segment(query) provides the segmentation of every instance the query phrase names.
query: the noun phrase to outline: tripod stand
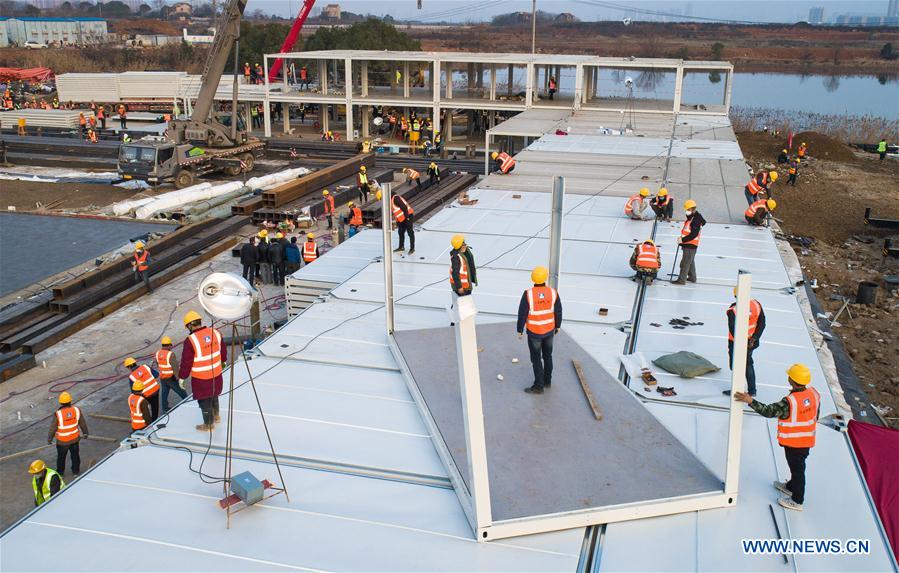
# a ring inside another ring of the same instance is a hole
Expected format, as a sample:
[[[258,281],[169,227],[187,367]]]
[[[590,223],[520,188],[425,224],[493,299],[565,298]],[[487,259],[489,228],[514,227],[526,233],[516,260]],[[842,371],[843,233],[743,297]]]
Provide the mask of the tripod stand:
[[[626,99],[621,122],[620,129],[623,132],[628,129],[632,131],[636,129],[635,114],[635,102],[633,86],[628,83],[627,86],[628,93]]]

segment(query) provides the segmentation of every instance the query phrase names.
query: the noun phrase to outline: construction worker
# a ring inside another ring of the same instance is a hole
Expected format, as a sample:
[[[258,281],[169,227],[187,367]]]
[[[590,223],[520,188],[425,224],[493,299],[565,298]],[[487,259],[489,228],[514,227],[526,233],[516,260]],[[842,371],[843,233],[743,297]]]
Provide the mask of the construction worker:
[[[17,134],[20,136],[24,136],[27,134],[26,125],[26,118],[20,117],[17,121]]]
[[[532,287],[524,291],[519,304],[517,330],[519,339],[523,338],[523,331],[527,330],[529,351],[534,375],[533,385],[525,389],[527,393],[542,394],[545,388],[550,388],[553,368],[552,355],[554,334],[558,332],[562,322],[562,306],[560,298],[556,290],[545,285],[549,272],[545,266],[537,266],[531,273]]]
[[[409,254],[414,254],[415,250],[415,238],[413,226],[414,210],[407,200],[398,194],[393,194],[391,198],[392,216],[397,223],[397,227],[399,238],[399,246],[393,252],[403,252],[405,249],[405,235],[409,236],[410,247]],[[378,191],[378,199],[382,195]]]
[[[333,229],[333,216],[335,212],[334,197],[330,195],[329,191],[326,189],[322,191],[324,209],[324,213],[327,219],[328,223],[328,230]]]
[[[345,220],[350,227],[348,234],[348,238],[355,235],[363,225],[362,210],[351,201],[347,205],[349,212]]]
[[[128,404],[132,431],[141,430],[147,426],[152,415],[148,401],[143,397],[144,384],[139,381],[134,381],[131,387],[131,393],[128,398]]]
[[[270,265],[272,273],[272,284],[279,286],[283,285],[284,278],[282,272],[284,270],[283,250],[283,246],[280,241],[283,237],[283,233],[276,233],[275,239],[269,242],[268,249],[268,261]]]
[[[783,149],[780,153],[777,158],[777,162],[780,164],[784,164],[788,162],[789,160],[789,153],[787,149]]]
[[[124,360],[124,366],[130,370],[129,379],[132,383],[140,381],[143,388],[142,395],[147,401],[150,407],[151,414],[149,418],[145,418],[146,423],[151,423],[157,419],[159,415],[159,411],[160,386],[158,380],[159,372],[145,365],[139,365],[134,357],[130,357]]]
[[[770,404],[761,403],[747,393],[738,392],[734,394],[734,399],[748,404],[756,412],[765,418],[778,418],[777,438],[779,444],[783,447],[787,463],[790,470],[790,479],[786,482],[774,481],[773,486],[786,496],[777,500],[782,507],[800,512],[803,508],[806,481],[805,476],[806,459],[815,443],[816,424],[820,414],[820,395],[811,385],[811,372],[806,365],[798,363],[792,365],[787,371],[790,393],[778,402]]]
[[[301,267],[302,256],[300,246],[297,244],[298,240],[296,236],[292,236],[289,242],[284,248],[284,255],[287,266],[287,273],[291,275],[297,271]]]
[[[877,152],[879,155],[879,160],[883,161],[887,153],[887,147],[888,147],[886,139],[882,138],[879,142],[877,148]]]
[[[454,235],[451,240],[452,249],[450,253],[451,264],[450,267],[450,282],[451,288],[455,296],[467,296],[472,293],[473,287],[477,285],[477,275],[476,266],[473,253],[466,243],[463,235]]]
[[[361,165],[357,174],[357,186],[360,199],[360,202],[364,204],[368,201],[368,197],[371,190],[370,183],[367,174],[367,168],[363,165]]]
[[[80,463],[79,444],[81,437],[88,437],[88,429],[85,418],[78,407],[72,405],[72,396],[67,392],[62,392],[58,400],[59,406],[53,417],[47,440],[48,445],[52,443],[55,437],[57,454],[56,470],[60,475],[64,475],[66,458],[71,453],[71,467],[73,475],[78,476],[80,472]]]
[[[554,100],[554,95],[557,90],[557,85],[556,80],[554,76],[550,76],[548,82],[548,88],[549,100],[552,101]]]
[[[283,286],[287,277],[288,271],[288,261],[286,255],[286,250],[290,243],[285,235],[288,231],[288,222],[291,226],[293,221],[289,221],[279,223],[279,231],[276,235],[276,239],[280,247],[281,259],[279,271],[281,282],[279,283]]]
[[[122,136],[122,142],[124,143],[128,143],[132,142],[132,139],[129,134],[125,133],[123,133]]]
[[[95,144],[98,143],[98,138],[94,129],[90,128],[89,130],[88,128],[88,140]]]
[[[182,400],[187,397],[184,380],[179,379],[175,373],[180,369],[176,354],[171,350],[173,345],[172,340],[168,335],[161,338],[161,348],[155,353],[155,358],[159,375],[159,383],[161,387],[161,404],[162,412],[167,412],[169,409],[169,392],[173,390]]]
[[[765,192],[770,198],[770,187],[778,179],[778,173],[775,171],[761,171],[754,176],[744,188],[744,194],[747,200],[747,204],[753,203],[757,198],[758,193]]]
[[[673,199],[669,194],[667,188],[662,187],[659,191],[657,195],[651,199],[649,203],[651,208],[655,214],[657,219],[661,221],[671,221],[673,217],[673,210],[674,204]]]
[[[807,153],[807,146],[805,142],[802,142],[799,147],[797,151],[797,155],[800,159],[805,158],[805,157]]]
[[[754,368],[753,351],[760,346],[760,339],[766,327],[766,321],[763,306],[756,300],[751,298],[749,306],[749,322],[746,367],[745,375],[747,382],[747,388],[750,395],[756,396],[756,380]],[[734,331],[735,333],[736,300],[727,308],[726,315],[728,323],[728,343],[729,367],[733,370]],[[736,298],[738,290],[735,286],[732,294]],[[724,390],[723,395],[730,395],[730,390]]]
[[[431,162],[427,169],[427,173],[429,177],[429,185],[433,186],[440,183],[440,170],[435,162]]]
[[[153,292],[150,283],[150,274],[149,270],[150,260],[150,254],[142,240],[135,243],[135,250],[133,255],[132,268],[134,273],[135,281],[138,282],[143,281],[147,289],[148,293]]]
[[[688,281],[696,283],[696,275],[695,258],[700,240],[701,228],[707,223],[698,211],[696,202],[691,199],[684,203],[686,218],[681,230],[681,235],[678,241],[681,252],[681,260],[678,279],[671,284],[684,285]]]
[[[89,130],[95,130],[97,125],[97,119],[95,115],[92,115],[88,118]]]
[[[43,460],[38,459],[33,461],[30,465],[28,471],[32,478],[32,486],[34,494],[34,503],[35,507],[40,506],[65,487],[65,483],[59,473],[47,467]]]
[[[500,153],[492,152],[491,154],[491,158],[496,164],[499,170],[503,174],[507,174],[513,171],[515,167],[516,161],[505,152]],[[435,140],[436,142],[436,135]]]
[[[421,123],[419,119],[413,115],[410,125],[409,141],[411,146],[411,154],[417,154],[417,149],[419,145],[421,133]]]
[[[120,119],[120,129],[122,130],[127,129],[127,109],[124,104],[120,104],[117,109],[118,114]]]
[[[314,233],[307,233],[302,252],[302,256],[303,262],[307,265],[316,260],[320,255],[319,249],[316,242]]]
[[[407,178],[407,182],[414,182],[417,189],[421,189],[420,173],[412,168],[407,167],[402,170]]]
[[[754,226],[764,226],[767,221],[768,214],[776,208],[777,204],[775,200],[771,199],[759,199],[751,204],[744,212],[744,217],[748,224]]]
[[[79,113],[79,126],[80,134],[82,138],[86,135],[87,124],[87,120],[84,113]]]
[[[240,255],[240,260],[242,267],[242,277],[252,285],[255,283],[256,275],[255,271],[258,261],[257,257],[258,253],[255,236],[249,236],[247,243],[241,246]]]
[[[304,90],[308,90],[309,86],[308,70],[306,65],[303,65],[300,70],[300,82]]]
[[[257,274],[257,279],[264,284],[272,284],[273,278],[273,274],[271,264],[269,257],[269,250],[270,246],[268,238],[268,230],[262,229],[257,235],[257,259],[258,263]]]
[[[222,367],[227,361],[227,347],[222,344],[222,337],[219,331],[213,327],[203,327],[202,318],[196,311],[189,311],[184,317],[183,323],[190,333],[183,343],[179,376],[182,380],[190,376],[193,396],[197,401],[202,413],[203,424],[195,426],[198,431],[212,431],[215,423],[220,421],[219,395],[221,394],[223,385]]]
[[[636,273],[632,280],[641,280],[647,285],[651,285],[653,281],[657,276],[661,265],[660,253],[653,240],[648,239],[643,242],[636,245],[630,259],[630,266]]]
[[[97,119],[100,121],[101,129],[106,130],[106,116],[105,107],[102,105],[100,105],[97,110]]]
[[[791,162],[789,166],[788,171],[789,176],[787,184],[791,186],[795,186],[798,175],[798,170],[802,159],[796,158]]]
[[[643,214],[648,205],[646,199],[650,194],[648,188],[643,187],[637,194],[630,196],[624,205],[624,212],[630,219],[637,220],[644,220]]]
[[[248,62],[245,62],[244,66],[243,67],[243,73],[245,80],[246,85],[251,83],[251,79],[252,71],[250,66]]]

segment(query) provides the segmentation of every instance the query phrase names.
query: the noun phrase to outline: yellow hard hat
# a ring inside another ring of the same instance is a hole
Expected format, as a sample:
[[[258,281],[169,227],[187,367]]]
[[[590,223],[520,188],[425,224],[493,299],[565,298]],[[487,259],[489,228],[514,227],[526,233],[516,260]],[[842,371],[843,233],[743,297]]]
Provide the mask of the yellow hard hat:
[[[807,143],[803,142],[802,141],[801,146],[806,146],[806,144]]]
[[[658,195],[663,197],[668,195],[668,191],[667,188],[663,188],[665,187],[659,189]]]
[[[733,296],[735,296],[736,297],[738,293],[738,289],[735,285],[735,287],[733,287]]]
[[[365,172],[367,170],[366,166],[363,165],[359,167],[361,172]]]
[[[772,199],[768,199],[766,202],[766,205],[769,211],[773,211],[775,209],[777,205],[776,201]]]
[[[351,201],[347,203],[347,207],[351,208],[355,205],[353,201]]]
[[[172,345],[172,339],[168,336],[163,336],[161,340],[161,344],[164,345]]]
[[[196,321],[202,321],[202,316],[198,312],[191,310],[184,316],[183,321],[184,325],[186,326]]]
[[[451,240],[451,244],[454,249],[459,249],[463,244],[465,240],[463,235],[459,234],[453,236]]]
[[[276,239],[280,239],[285,237],[284,236],[283,233],[279,232],[276,235]]]
[[[38,459],[31,462],[28,470],[29,474],[38,474],[46,469],[46,463],[42,460]]]
[[[377,200],[381,200],[383,197],[382,192],[379,190],[378,190],[375,195]]]
[[[783,149],[782,152],[784,153],[788,153],[788,150],[787,149]]]
[[[788,376],[791,381],[797,384],[804,386],[808,385],[811,381],[811,373],[809,368],[805,364],[797,363],[791,366],[787,371]]]
[[[408,173],[410,170],[410,168],[406,167],[405,166],[402,170],[403,173]]]
[[[654,241],[652,239],[648,239],[643,242],[645,245],[646,243],[650,244],[655,245]]]
[[[132,391],[136,392],[140,392],[144,390],[144,385],[142,381],[138,380],[139,381],[134,381],[132,385]]]
[[[125,359],[123,363],[125,367],[130,367],[136,364],[136,359],[132,357],[129,357]]]
[[[435,162],[431,162],[429,166],[430,167],[435,167],[437,166]]]
[[[324,196],[328,196],[329,195],[329,191],[326,189],[322,191],[322,195]]]
[[[649,196],[650,193],[648,188],[645,187],[640,189],[639,194],[641,197],[645,197]]]
[[[495,159],[494,160],[498,157],[498,153],[496,152],[492,152],[491,155],[491,159]]]
[[[307,239],[314,239],[315,237],[314,233],[307,233]]]
[[[545,283],[548,277],[549,272],[547,268],[543,266],[538,266],[533,269],[531,275],[532,283],[539,284]]]
[[[795,160],[797,164],[800,164],[801,163],[801,159],[797,158],[795,159],[797,160]]]
[[[142,241],[137,241],[134,246],[134,248],[137,250],[142,249],[146,246],[145,245]]]
[[[697,205],[695,201],[691,199],[689,199],[685,201],[684,205],[684,209],[695,209]]]
[[[266,229],[263,229],[259,231],[258,236],[263,238],[267,237],[268,233]]]
[[[776,181],[778,177],[778,173],[776,171],[772,171],[768,173],[772,181]]]
[[[72,397],[69,393],[64,391],[59,396],[59,404],[70,404],[72,401]]]

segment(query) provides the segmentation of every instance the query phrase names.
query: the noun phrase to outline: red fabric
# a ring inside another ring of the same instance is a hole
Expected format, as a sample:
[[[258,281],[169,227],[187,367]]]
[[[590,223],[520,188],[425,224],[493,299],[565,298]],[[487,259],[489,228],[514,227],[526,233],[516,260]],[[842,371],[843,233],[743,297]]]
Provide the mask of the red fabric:
[[[21,81],[25,80],[42,82],[54,76],[51,69],[46,67],[32,68],[12,68],[0,67],[0,81]]]
[[[894,556],[899,560],[899,478],[899,458],[896,454],[899,450],[899,431],[866,423],[849,420],[848,433],[872,497],[893,550]]]

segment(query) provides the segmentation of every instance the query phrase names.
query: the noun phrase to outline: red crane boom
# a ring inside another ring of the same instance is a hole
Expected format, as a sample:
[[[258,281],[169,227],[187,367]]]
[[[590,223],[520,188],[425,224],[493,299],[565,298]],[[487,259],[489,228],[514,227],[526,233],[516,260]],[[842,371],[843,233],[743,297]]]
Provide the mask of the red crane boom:
[[[302,28],[316,0],[305,0],[300,9],[299,13],[283,43],[279,53],[287,53],[292,50],[300,34]],[[269,77],[270,81],[274,81],[282,66],[282,58],[276,58],[269,72]]]

